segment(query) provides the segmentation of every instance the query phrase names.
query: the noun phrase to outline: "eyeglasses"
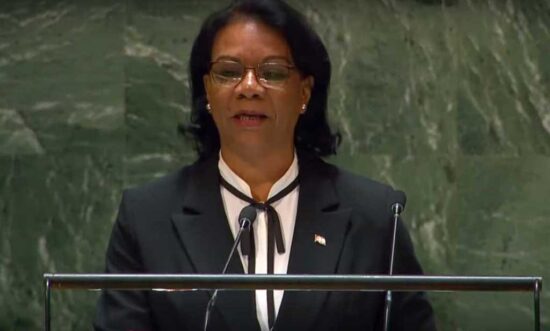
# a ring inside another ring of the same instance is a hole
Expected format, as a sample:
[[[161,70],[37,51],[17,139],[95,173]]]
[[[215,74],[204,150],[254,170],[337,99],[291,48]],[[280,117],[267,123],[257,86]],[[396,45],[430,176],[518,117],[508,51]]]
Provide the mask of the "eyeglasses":
[[[216,61],[211,63],[210,70],[210,74],[214,82],[226,86],[235,86],[240,83],[247,73],[247,70],[252,69],[258,82],[263,86],[267,88],[282,88],[290,76],[290,71],[295,68],[294,66],[280,63],[261,63],[253,67],[248,67],[236,61]]]

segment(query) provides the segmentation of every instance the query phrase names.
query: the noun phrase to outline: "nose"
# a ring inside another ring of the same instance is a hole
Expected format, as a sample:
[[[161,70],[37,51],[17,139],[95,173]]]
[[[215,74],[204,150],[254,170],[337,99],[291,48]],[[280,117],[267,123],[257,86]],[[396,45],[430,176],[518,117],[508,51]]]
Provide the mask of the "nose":
[[[256,76],[255,70],[251,68],[247,68],[243,78],[240,82],[236,87],[236,91],[240,97],[249,98],[257,98],[262,96],[266,89],[261,85]]]

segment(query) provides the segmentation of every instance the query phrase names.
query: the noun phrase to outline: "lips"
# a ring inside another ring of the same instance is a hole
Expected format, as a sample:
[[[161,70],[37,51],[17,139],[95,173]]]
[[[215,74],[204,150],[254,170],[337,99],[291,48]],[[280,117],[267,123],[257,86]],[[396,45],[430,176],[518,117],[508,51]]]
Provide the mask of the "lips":
[[[268,117],[264,114],[259,112],[253,111],[242,111],[233,116],[233,118],[236,122],[238,125],[246,127],[255,127],[261,125]]]
[[[246,119],[252,119],[256,118],[263,119],[261,118],[266,118],[268,117],[264,114],[260,112],[254,111],[242,111],[233,116],[235,117],[233,118]]]
[[[267,116],[263,115],[256,115],[240,114],[242,115],[237,115],[234,117],[240,120],[259,120],[267,118]]]

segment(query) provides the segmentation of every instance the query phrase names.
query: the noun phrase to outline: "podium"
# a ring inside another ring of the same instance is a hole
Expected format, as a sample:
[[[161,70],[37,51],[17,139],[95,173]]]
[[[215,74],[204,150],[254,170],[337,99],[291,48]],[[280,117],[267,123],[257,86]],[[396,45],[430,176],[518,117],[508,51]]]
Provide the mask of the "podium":
[[[245,290],[268,289],[291,291],[444,291],[482,291],[505,292],[533,292],[533,311],[535,331],[540,331],[540,294],[542,287],[542,277],[523,277],[455,276],[395,276],[373,275],[241,275],[197,274],[53,274],[47,273],[43,275],[44,281],[44,323],[46,331],[51,331],[51,311],[50,298],[52,290],[69,290],[73,289],[88,290],[106,289],[121,290],[172,290],[176,291],[199,290]]]

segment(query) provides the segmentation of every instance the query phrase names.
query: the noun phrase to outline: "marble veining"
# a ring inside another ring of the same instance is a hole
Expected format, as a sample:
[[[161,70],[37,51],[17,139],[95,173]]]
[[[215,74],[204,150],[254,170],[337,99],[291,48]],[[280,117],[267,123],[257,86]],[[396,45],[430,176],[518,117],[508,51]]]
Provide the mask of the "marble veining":
[[[550,173],[550,3],[546,0],[426,0],[406,1],[384,0],[290,0],[311,22],[327,46],[333,65],[328,117],[344,138],[339,153],[328,161],[354,172],[377,179],[407,192],[408,200],[404,218],[426,273],[454,275],[539,275],[550,279],[549,217]],[[0,1],[0,330],[40,330],[42,321],[42,272],[101,272],[105,248],[123,188],[138,185],[175,170],[195,159],[191,143],[178,134],[177,125],[187,120],[191,109],[187,67],[192,42],[204,17],[226,0],[84,1]],[[441,330],[524,330],[532,327],[532,296],[526,293],[431,293]],[[97,292],[58,292],[53,297],[55,330],[89,330]],[[550,304],[550,289],[543,287],[543,329],[550,328],[550,316],[544,308]]]

